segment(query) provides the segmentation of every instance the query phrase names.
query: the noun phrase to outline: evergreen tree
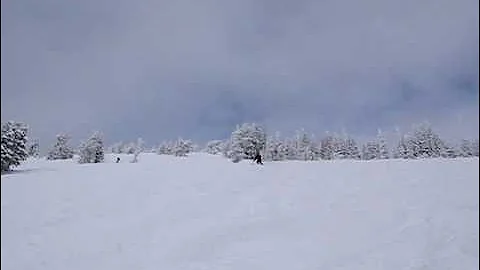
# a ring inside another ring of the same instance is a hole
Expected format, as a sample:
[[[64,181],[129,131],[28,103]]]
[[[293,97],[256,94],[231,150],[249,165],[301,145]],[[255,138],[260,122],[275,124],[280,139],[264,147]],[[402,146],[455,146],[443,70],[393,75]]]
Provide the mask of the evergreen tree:
[[[380,159],[388,159],[390,156],[387,145],[385,136],[384,136],[383,132],[379,129],[377,135],[377,139],[379,152],[377,158]]]
[[[445,142],[442,147],[440,156],[444,158],[455,158],[459,155],[458,151],[453,144]]]
[[[74,154],[74,150],[73,149],[69,144],[70,137],[66,134],[60,134],[55,138],[57,139],[51,150],[49,151],[47,156],[47,160],[58,160],[69,159],[73,158]]]
[[[422,124],[414,129],[413,135],[410,139],[410,143],[411,151],[413,152],[413,156],[417,158],[436,157],[440,157],[443,144],[443,142],[440,138],[432,129],[429,124]]]
[[[285,160],[286,158],[286,150],[282,141],[280,138],[280,133],[276,131],[275,136],[268,137],[270,138],[267,140],[267,144],[265,154],[265,160],[278,161]]]
[[[394,158],[405,159],[412,158],[410,157],[410,153],[411,151],[409,149],[408,140],[405,135],[402,135],[394,152]]]
[[[104,161],[104,149],[103,136],[98,132],[94,132],[92,136],[86,141],[81,144],[79,148],[79,158],[78,163],[100,163]]]
[[[261,152],[264,151],[266,144],[266,134],[264,130],[261,126],[254,123],[246,123],[236,127],[238,128],[232,133],[231,138],[231,155],[236,159],[253,159],[257,152]]]
[[[344,146],[346,151],[346,158],[351,159],[360,159],[361,157],[359,149],[355,140],[349,137],[347,138],[346,138],[344,142]]]
[[[28,156],[31,157],[38,158],[40,154],[39,149],[39,142],[36,138],[35,140],[31,140],[28,144],[27,153],[28,151]]]
[[[471,142],[472,151],[472,155],[476,157],[479,157],[479,140],[477,139]]]
[[[222,148],[224,144],[224,141],[220,140],[213,140],[207,143],[205,148],[204,151],[205,152],[209,154],[216,155],[222,152]]]
[[[309,136],[305,131],[304,129],[299,130],[301,131],[297,131],[296,140],[296,147],[297,159],[306,161],[309,160],[317,160],[320,154],[320,150],[318,146],[316,144],[314,140],[313,136]]]
[[[157,150],[157,154],[162,155],[172,155],[173,153],[173,147],[174,147],[173,143],[166,141],[165,141],[161,143]]]
[[[293,140],[288,138],[284,140],[283,147],[284,155],[286,160],[296,160],[298,156],[296,145],[296,142]]]
[[[28,127],[23,123],[11,121],[2,124],[1,133],[1,172],[9,171],[12,166],[17,166],[28,157],[27,148],[26,149],[27,139]]]
[[[369,160],[376,159],[380,157],[380,149],[379,145],[377,141],[373,141],[375,142],[368,142],[362,146],[362,159],[365,160]]]
[[[193,150],[193,145],[192,141],[188,140],[185,140],[181,138],[179,138],[175,143],[173,149],[173,153],[175,156],[179,156],[183,157],[187,156],[187,154],[192,152]]]
[[[131,162],[132,163],[136,163],[138,162],[138,158],[141,153],[145,150],[145,143],[142,138],[138,138],[136,143],[135,146],[134,156]]]
[[[115,143],[109,148],[111,153],[116,154],[121,154],[124,146],[123,142],[119,142]]]
[[[462,157],[470,157],[474,156],[474,153],[471,141],[464,139],[462,140],[461,141],[459,151],[459,155]]]
[[[328,135],[320,141],[320,152],[319,154],[321,159],[326,160],[331,160],[335,158],[335,156],[337,149],[337,141],[332,135]]]

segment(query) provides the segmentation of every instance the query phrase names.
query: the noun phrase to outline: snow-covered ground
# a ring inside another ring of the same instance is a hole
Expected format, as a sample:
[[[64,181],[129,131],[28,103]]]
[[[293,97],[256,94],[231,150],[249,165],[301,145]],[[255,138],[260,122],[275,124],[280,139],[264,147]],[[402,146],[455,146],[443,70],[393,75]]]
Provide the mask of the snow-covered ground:
[[[1,176],[1,270],[46,269],[52,270],[193,269],[283,270],[397,269],[468,270],[479,269],[479,158],[443,160],[438,158],[425,160],[283,162],[267,163],[262,167],[246,162],[235,164],[221,157],[199,154],[184,158],[143,154],[137,164],[129,163],[126,155],[118,165],[110,155],[107,163],[79,165],[72,161],[30,161],[19,167],[18,172]]]

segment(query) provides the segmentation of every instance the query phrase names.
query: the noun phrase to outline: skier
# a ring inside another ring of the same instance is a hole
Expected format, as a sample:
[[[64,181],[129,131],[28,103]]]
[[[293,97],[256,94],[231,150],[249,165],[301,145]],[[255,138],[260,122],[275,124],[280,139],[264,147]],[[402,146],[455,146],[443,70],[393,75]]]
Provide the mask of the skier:
[[[258,164],[263,165],[262,160],[262,158],[259,152],[257,152],[254,158],[254,161]]]
[[[118,157],[117,156],[116,163],[119,163],[120,161],[120,157]]]

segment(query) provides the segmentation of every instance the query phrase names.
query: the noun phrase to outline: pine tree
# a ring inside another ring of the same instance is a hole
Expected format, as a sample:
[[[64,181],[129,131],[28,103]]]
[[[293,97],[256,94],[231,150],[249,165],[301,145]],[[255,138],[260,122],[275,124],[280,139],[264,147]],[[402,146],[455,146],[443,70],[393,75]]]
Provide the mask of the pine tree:
[[[349,137],[345,139],[344,143],[346,151],[346,158],[351,159],[355,159],[357,160],[361,158],[360,152],[356,142],[356,141],[352,138]]]
[[[173,154],[176,156],[184,157],[188,155],[187,154],[192,152],[193,150],[193,145],[192,141],[188,140],[185,140],[181,138],[179,138],[175,143],[173,149]]]
[[[284,145],[280,137],[280,133],[276,131],[275,136],[268,137],[270,138],[267,141],[266,149],[265,154],[265,160],[278,161],[285,160],[286,158],[286,150]]]
[[[9,171],[12,166],[17,166],[28,157],[27,148],[26,149],[27,139],[28,127],[23,123],[11,121],[2,124],[1,133],[1,172]]]
[[[377,135],[377,140],[379,149],[379,153],[377,157],[379,159],[388,159],[390,156],[387,145],[385,136],[384,136],[383,132],[379,129]]]
[[[38,158],[40,154],[39,149],[39,143],[38,139],[33,139],[35,140],[31,140],[28,144],[27,153],[28,151],[28,156],[31,157]]]
[[[258,151],[259,152],[264,151],[266,144],[266,134],[264,130],[261,126],[254,123],[245,123],[240,126],[237,126],[236,130],[232,132],[231,139],[231,149],[232,153],[235,159],[253,159]]]
[[[363,160],[367,160],[378,159],[380,156],[380,149],[379,145],[377,141],[372,141],[374,142],[368,142],[362,146],[362,158]]]
[[[111,147],[110,145],[110,152],[114,154],[121,154],[124,146],[123,142],[119,141],[121,142],[114,143]]]
[[[209,154],[216,155],[222,152],[222,148],[224,143],[222,140],[212,140],[207,143],[205,148],[204,151],[205,152]]]
[[[79,148],[79,158],[78,163],[100,163],[104,161],[104,151],[103,136],[98,132],[94,132],[92,136],[86,141],[81,144]]]
[[[47,160],[58,160],[69,159],[73,158],[74,154],[74,150],[73,149],[69,144],[70,137],[66,134],[58,134],[56,138],[57,140],[50,151],[49,151],[47,156]]]
[[[305,131],[304,129],[299,130],[301,131],[297,131],[296,140],[296,147],[297,159],[306,161],[309,160],[314,160],[318,159],[320,151],[319,147],[316,144],[314,140],[313,136],[309,136]]]
[[[339,135],[334,134],[333,139],[333,158],[336,159],[348,159],[350,156],[350,148],[348,140],[349,140],[348,136],[344,132],[342,137],[337,136]]]
[[[134,154],[137,148],[137,146],[135,142],[131,142],[122,145],[121,153],[128,154]]]
[[[477,139],[471,142],[472,151],[472,155],[476,157],[479,157],[479,140]]]
[[[162,155],[172,155],[173,153],[173,143],[166,141],[165,141],[161,143],[157,150],[157,154]]]
[[[441,152],[440,156],[444,158],[455,158],[459,155],[458,151],[453,144],[445,142],[441,150]]]
[[[409,152],[408,141],[406,138],[406,136],[402,135],[394,152],[394,158],[405,159],[411,158],[409,156],[410,150]]]
[[[286,160],[296,160],[298,156],[296,145],[296,142],[293,140],[288,138],[284,140],[283,147],[284,155]]]
[[[474,156],[474,153],[471,141],[464,139],[462,140],[461,141],[459,151],[459,155],[462,157],[470,157]]]
[[[429,124],[422,124],[414,129],[413,135],[410,140],[410,145],[412,149],[413,155],[418,158],[435,157],[440,157],[443,143],[439,136],[433,131]]]
[[[221,148],[222,146],[222,155],[225,157],[230,159],[231,157],[230,158],[231,148],[231,139],[228,139],[223,142]]]
[[[136,163],[138,162],[138,158],[141,153],[145,150],[145,143],[143,139],[142,138],[138,138],[136,143],[135,146],[134,156],[131,162],[132,163]]]
[[[319,154],[321,159],[326,160],[331,160],[335,158],[336,149],[336,145],[337,143],[335,138],[331,135],[328,135],[320,141],[320,152]]]

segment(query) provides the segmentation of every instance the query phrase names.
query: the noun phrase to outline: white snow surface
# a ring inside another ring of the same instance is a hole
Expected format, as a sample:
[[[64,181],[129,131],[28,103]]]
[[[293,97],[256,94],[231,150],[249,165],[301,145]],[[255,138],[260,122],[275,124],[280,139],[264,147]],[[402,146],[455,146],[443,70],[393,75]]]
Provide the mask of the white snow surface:
[[[142,154],[137,164],[128,162],[133,156],[123,155],[121,163],[113,163],[116,156],[108,155],[104,164],[78,164],[73,160],[61,161],[30,160],[18,168],[16,172],[1,176],[1,270],[45,269],[54,270],[190,269],[283,270],[397,269],[468,270],[479,269],[479,158],[455,159],[353,161],[344,160],[304,162],[268,162],[262,167],[245,161],[235,164],[222,157],[196,153],[186,158]]]

